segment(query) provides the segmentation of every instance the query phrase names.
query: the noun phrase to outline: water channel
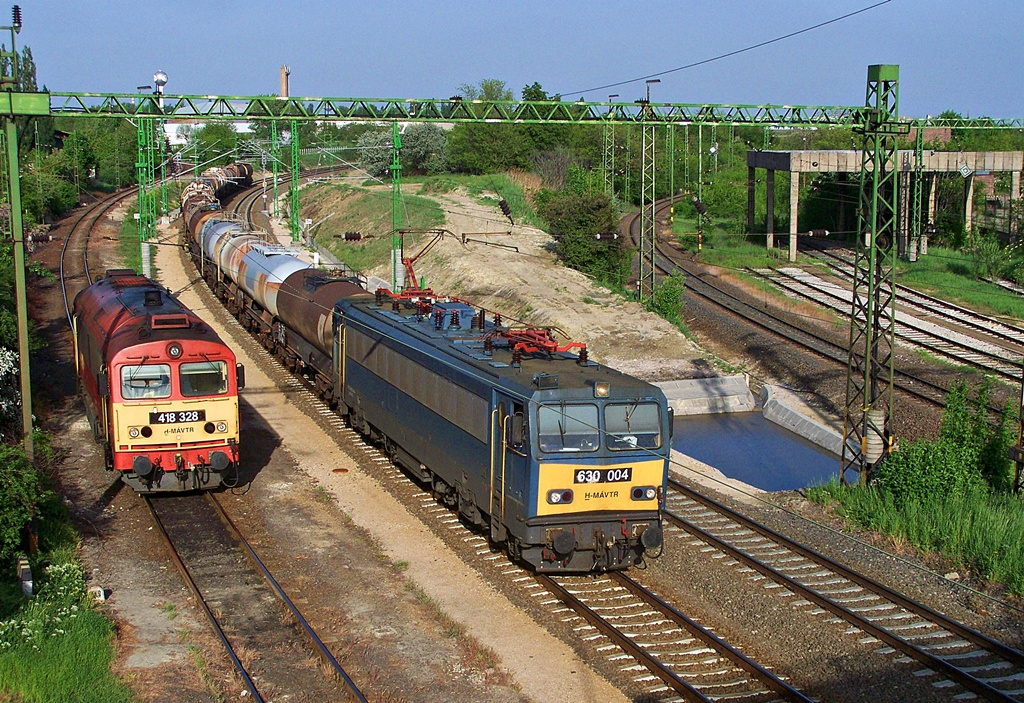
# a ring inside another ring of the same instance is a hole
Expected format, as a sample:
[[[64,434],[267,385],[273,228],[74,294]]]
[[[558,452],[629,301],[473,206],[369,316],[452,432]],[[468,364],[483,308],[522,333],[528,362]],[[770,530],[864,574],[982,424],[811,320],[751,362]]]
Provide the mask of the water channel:
[[[767,491],[794,490],[824,483],[839,474],[839,458],[815,444],[765,419],[759,410],[752,412],[681,416],[676,419],[674,429],[673,448],[717,469],[727,476]]]

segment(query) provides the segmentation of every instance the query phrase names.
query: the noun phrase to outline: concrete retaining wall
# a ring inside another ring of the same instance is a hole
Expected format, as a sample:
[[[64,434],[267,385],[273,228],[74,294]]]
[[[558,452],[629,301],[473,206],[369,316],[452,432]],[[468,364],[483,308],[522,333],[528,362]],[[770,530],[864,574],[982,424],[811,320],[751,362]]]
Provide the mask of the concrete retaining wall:
[[[765,385],[762,389],[761,394],[764,418],[801,436],[839,457],[842,449],[842,436],[841,432],[828,427],[804,415],[780,401],[773,393],[771,386]]]
[[[748,386],[746,376],[734,376],[718,377],[661,382],[654,384],[661,388],[667,397],[669,405],[677,416],[687,415],[751,411],[755,409],[755,399]]]

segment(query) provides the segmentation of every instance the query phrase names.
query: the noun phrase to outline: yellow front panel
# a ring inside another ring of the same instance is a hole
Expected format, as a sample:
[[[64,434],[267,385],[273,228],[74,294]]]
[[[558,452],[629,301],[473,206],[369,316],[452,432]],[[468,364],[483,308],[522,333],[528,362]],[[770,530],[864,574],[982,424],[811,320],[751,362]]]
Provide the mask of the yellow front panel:
[[[537,506],[536,515],[541,516],[596,511],[616,511],[655,510],[658,506],[657,497],[650,500],[632,500],[631,495],[632,486],[652,486],[656,488],[662,486],[665,464],[664,460],[646,460],[613,464],[575,464],[541,463],[539,467]],[[597,469],[608,470],[628,468],[632,469],[632,481],[596,483],[575,483],[577,472]],[[548,491],[571,489],[574,495],[573,502],[553,504],[547,502]]]
[[[237,396],[228,396],[217,398],[205,398],[200,400],[138,401],[130,403],[114,403],[115,444],[120,446],[129,445],[133,447],[200,442],[226,442],[228,438],[238,439],[238,411]],[[197,409],[205,410],[205,419],[200,421],[164,424],[150,424],[150,412],[183,412]],[[129,438],[128,428],[149,426],[153,432],[149,439],[141,436],[134,439]],[[227,424],[227,432],[209,434],[203,429],[207,421],[216,424],[222,421]]]

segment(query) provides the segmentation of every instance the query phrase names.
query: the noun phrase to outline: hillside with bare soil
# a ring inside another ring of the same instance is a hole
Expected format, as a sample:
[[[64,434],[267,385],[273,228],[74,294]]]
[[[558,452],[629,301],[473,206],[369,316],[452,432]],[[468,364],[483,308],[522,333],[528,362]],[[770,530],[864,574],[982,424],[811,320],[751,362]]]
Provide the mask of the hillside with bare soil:
[[[415,271],[436,292],[457,296],[508,317],[543,327],[551,326],[572,340],[586,342],[592,360],[653,381],[709,375],[707,368],[695,346],[677,328],[642,307],[601,286],[583,274],[562,266],[553,252],[554,238],[531,226],[503,224],[500,209],[477,202],[463,190],[440,195],[433,195],[447,215],[444,227],[456,235],[469,234],[472,241],[465,243],[455,236],[444,236],[415,264]],[[415,248],[409,247],[405,256],[414,256],[430,239],[421,238]],[[383,265],[372,272],[389,280],[390,266]],[[508,234],[478,234],[503,229],[511,230]]]

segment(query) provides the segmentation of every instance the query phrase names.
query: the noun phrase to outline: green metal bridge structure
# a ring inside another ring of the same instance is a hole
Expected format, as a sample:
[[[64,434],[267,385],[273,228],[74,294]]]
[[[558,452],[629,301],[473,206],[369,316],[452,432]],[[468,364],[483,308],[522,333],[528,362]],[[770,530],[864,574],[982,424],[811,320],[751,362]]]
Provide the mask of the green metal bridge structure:
[[[21,383],[26,449],[31,454],[31,409],[24,310],[25,259],[18,163],[16,118],[39,116],[128,119],[138,128],[139,221],[142,240],[151,234],[161,201],[153,186],[157,165],[157,123],[163,120],[270,122],[272,126],[271,160],[276,173],[281,147],[277,134],[282,122],[290,128],[290,222],[293,238],[299,233],[299,122],[370,122],[393,125],[395,156],[392,166],[393,196],[397,204],[400,184],[399,123],[581,124],[604,128],[605,184],[610,184],[614,163],[613,134],[617,124],[641,130],[641,234],[638,290],[642,301],[650,298],[657,283],[655,272],[655,129],[667,129],[667,162],[673,163],[675,129],[727,127],[850,127],[863,140],[848,367],[841,477],[845,482],[848,469],[856,470],[863,483],[891,450],[895,336],[895,264],[899,199],[897,139],[917,128],[917,170],[912,189],[914,204],[921,204],[923,128],[1022,129],[1024,119],[901,118],[899,114],[899,67],[894,65],[869,65],[863,106],[794,106],[654,103],[648,99],[631,102],[491,101],[461,99],[404,99],[153,95],[71,92],[17,92],[16,59],[12,44],[8,72],[0,84],[0,118],[3,122],[4,175],[11,207],[10,238],[14,242],[19,304],[19,345],[22,361]],[[911,232],[921,234],[920,206],[911,215]],[[399,214],[394,207],[393,247],[398,247]],[[393,281],[397,272],[393,253]]]

